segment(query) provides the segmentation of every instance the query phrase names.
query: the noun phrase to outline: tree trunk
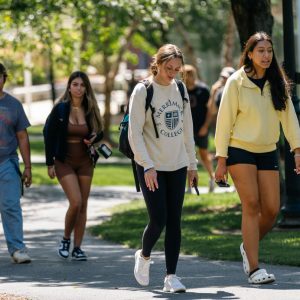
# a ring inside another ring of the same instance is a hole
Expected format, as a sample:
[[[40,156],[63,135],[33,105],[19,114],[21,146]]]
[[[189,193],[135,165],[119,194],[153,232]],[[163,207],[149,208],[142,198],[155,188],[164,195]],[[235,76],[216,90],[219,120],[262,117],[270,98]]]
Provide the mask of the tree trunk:
[[[123,56],[136,29],[138,24],[135,20],[128,30],[123,40],[124,41],[117,55],[116,61],[112,64],[109,63],[108,55],[104,54],[103,62],[104,66],[105,80],[105,101],[104,124],[104,136],[111,144],[112,142],[110,136],[110,130],[111,116],[110,107],[111,97],[111,93],[113,89],[114,83],[115,78],[118,72],[119,66],[123,58]]]
[[[82,34],[80,45],[80,54],[84,53],[87,49],[88,39],[88,33],[89,35],[88,29],[88,25],[85,23],[84,23],[80,26],[81,32],[81,36]],[[89,62],[89,61],[86,57],[86,55],[82,56],[81,54],[80,57],[80,66],[82,66],[85,68],[88,66]]]
[[[53,103],[54,103],[56,99],[55,82],[54,64],[53,53],[52,49],[52,45],[53,44],[49,43],[48,48],[48,52],[49,66],[48,75],[51,88],[51,96]]]
[[[192,65],[196,68],[198,77],[201,78],[200,73],[198,66],[197,58],[195,54],[194,48],[190,41],[190,40],[188,37],[188,33],[184,28],[182,24],[178,18],[173,18],[176,20],[175,24],[177,31],[180,35],[183,41],[185,50],[184,52],[190,63]]]
[[[226,32],[224,37],[223,50],[223,60],[222,65],[225,66],[233,66],[233,53],[234,43],[235,31],[235,27],[233,15],[231,11],[229,13],[227,27]]]
[[[109,141],[110,141],[110,123],[111,115],[110,111],[111,93],[113,89],[113,84],[114,80],[115,79],[110,77],[110,72],[111,66],[108,59],[108,56],[104,54],[103,61],[103,66],[105,74],[105,86],[104,84],[105,89],[104,94],[105,98],[105,102],[104,123],[104,138]]]
[[[239,33],[241,50],[243,49],[246,42],[251,35],[258,31],[264,31],[271,36],[272,34],[272,29],[274,21],[271,12],[271,0],[231,0],[231,5],[236,25]]]

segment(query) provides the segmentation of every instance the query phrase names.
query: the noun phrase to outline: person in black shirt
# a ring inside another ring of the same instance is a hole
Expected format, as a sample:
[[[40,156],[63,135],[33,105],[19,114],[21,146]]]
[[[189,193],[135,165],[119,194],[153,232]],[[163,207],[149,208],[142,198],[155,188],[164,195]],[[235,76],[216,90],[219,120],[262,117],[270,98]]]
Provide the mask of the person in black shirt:
[[[196,69],[191,65],[185,65],[184,69],[186,85],[190,99],[190,103],[193,121],[194,137],[195,143],[199,150],[199,155],[204,166],[208,173],[210,178],[209,183],[209,192],[213,192],[214,188],[214,179],[213,168],[212,164],[211,157],[208,151],[208,137],[209,131],[208,131],[211,120],[211,109],[209,103],[210,94],[209,89],[206,84],[198,79]]]

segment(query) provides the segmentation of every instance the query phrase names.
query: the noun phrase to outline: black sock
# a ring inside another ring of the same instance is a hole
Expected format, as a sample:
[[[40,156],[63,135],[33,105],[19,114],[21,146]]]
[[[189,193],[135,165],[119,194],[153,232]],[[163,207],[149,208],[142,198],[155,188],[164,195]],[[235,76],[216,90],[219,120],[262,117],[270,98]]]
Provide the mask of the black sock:
[[[253,274],[261,268],[257,268],[253,270],[249,273],[249,277]]]

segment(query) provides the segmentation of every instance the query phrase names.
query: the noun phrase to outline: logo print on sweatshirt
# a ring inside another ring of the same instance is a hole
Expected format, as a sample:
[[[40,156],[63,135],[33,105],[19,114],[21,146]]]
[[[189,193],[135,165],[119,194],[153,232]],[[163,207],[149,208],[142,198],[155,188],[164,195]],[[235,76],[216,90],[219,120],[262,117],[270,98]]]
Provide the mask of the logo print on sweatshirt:
[[[174,111],[165,112],[165,123],[168,129],[172,130],[175,129],[179,122],[179,114],[178,110]]]

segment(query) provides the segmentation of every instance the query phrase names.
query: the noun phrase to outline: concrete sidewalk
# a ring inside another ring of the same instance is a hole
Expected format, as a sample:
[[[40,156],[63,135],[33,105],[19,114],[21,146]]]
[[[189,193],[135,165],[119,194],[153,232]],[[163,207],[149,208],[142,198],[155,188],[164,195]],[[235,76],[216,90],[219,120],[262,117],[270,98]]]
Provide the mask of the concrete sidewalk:
[[[177,274],[182,277],[183,282],[188,288],[187,293],[174,295],[162,292],[162,287],[164,275],[164,255],[160,252],[154,252],[152,258],[155,263],[151,267],[151,277],[150,286],[142,289],[135,281],[133,275],[134,249],[130,249],[86,235],[82,246],[89,256],[89,260],[85,262],[73,262],[69,260],[61,260],[56,254],[58,243],[63,233],[64,216],[67,208],[67,202],[60,187],[39,186],[25,191],[25,197],[22,201],[24,214],[24,226],[26,241],[33,259],[32,263],[27,265],[17,265],[11,263],[7,253],[1,226],[0,253],[0,293],[14,294],[37,300],[96,300],[172,299],[220,299],[293,300],[300,299],[300,268],[281,266],[266,266],[269,271],[276,274],[277,280],[274,284],[257,286],[249,285],[243,272],[241,262],[210,261],[191,256],[181,256],[179,261]],[[93,188],[89,202],[88,226],[94,225],[109,217],[107,209],[117,204],[142,197],[130,188],[108,188]]]

